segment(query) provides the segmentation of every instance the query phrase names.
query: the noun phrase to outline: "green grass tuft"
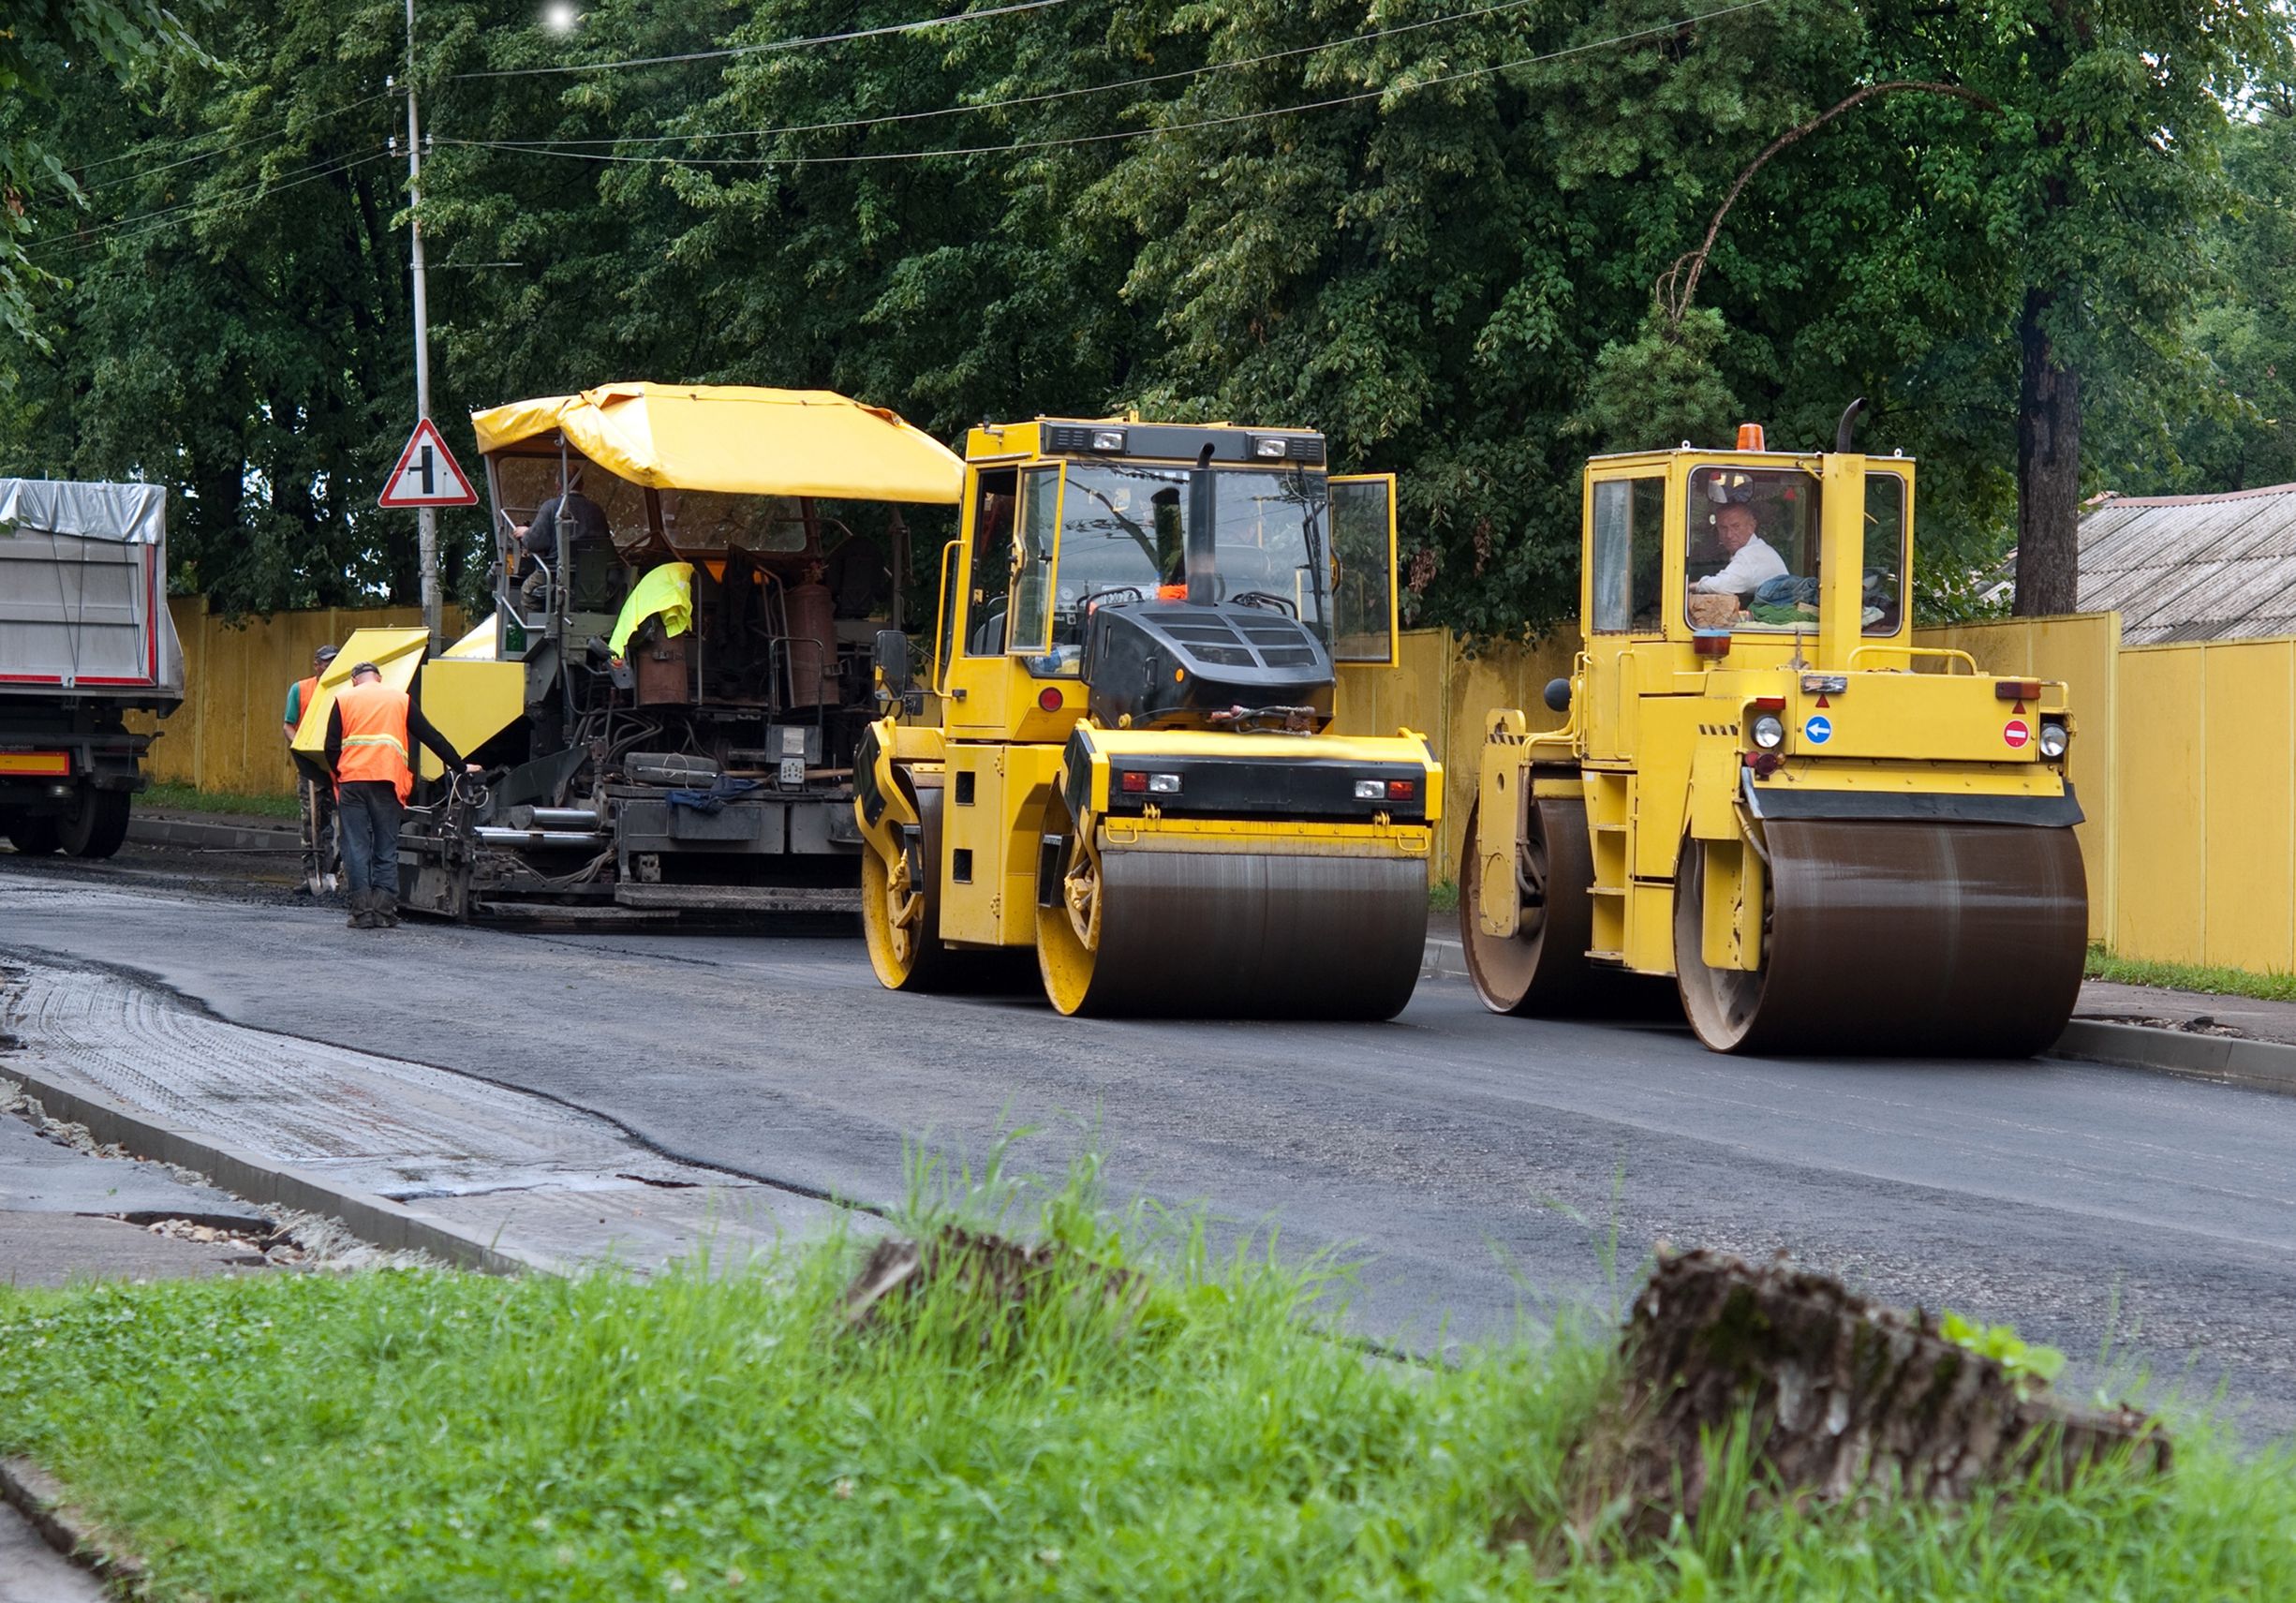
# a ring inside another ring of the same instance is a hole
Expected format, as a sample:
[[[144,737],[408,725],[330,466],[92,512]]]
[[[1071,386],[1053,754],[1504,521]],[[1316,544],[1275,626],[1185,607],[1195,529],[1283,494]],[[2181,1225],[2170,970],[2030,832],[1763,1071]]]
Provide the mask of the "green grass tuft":
[[[1433,883],[1429,890],[1429,912],[1440,913],[1455,913],[1459,907],[1459,887],[1456,881],[1446,879]]]
[[[153,783],[135,796],[134,808],[148,810],[170,810],[257,815],[294,819],[299,817],[299,805],[294,795],[258,795],[221,792],[205,792],[185,785]]]
[[[2219,965],[2190,965],[2119,957],[2097,946],[2090,947],[2084,977],[2108,982],[2274,1001],[2296,1002],[2296,973],[2249,971]]]
[[[1760,1494],[1749,1476],[1652,1552],[1576,1560],[1566,1540],[1493,1544],[1496,1524],[1552,1534],[1567,1503],[1568,1447],[1594,1406],[1609,1365],[1603,1344],[1563,1331],[1494,1343],[1446,1368],[1386,1362],[1323,1334],[1348,1285],[1332,1263],[1281,1267],[1270,1241],[1216,1255],[1199,1222],[1134,1210],[1113,1223],[1093,1207],[1089,1176],[1029,1212],[998,1156],[982,1173],[917,1165],[910,1211],[930,1221],[1001,1215],[1071,1249],[1018,1315],[944,1286],[884,1303],[865,1330],[847,1329],[837,1301],[860,1244],[838,1239],[733,1271],[718,1264],[646,1284],[606,1273],[572,1281],[392,1272],[0,1293],[0,1451],[31,1453],[151,1562],[151,1598],[343,1599],[938,1598],[1984,1598],[2036,1602],[2296,1596],[2296,1465],[2278,1452],[2239,1461],[2205,1434],[2182,1442],[2175,1477],[2151,1484],[2100,1473],[2065,1495],[2024,1490],[1972,1510],[1799,1511]],[[1098,1294],[1130,1242],[1147,1299],[1121,1312]]]

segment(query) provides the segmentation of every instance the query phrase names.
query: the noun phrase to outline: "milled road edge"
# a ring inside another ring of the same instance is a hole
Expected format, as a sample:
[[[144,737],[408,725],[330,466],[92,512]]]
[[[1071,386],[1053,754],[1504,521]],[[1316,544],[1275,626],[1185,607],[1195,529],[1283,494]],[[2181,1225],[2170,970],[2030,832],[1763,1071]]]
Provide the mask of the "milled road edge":
[[[553,1258],[503,1245],[451,1225],[388,1198],[340,1187],[327,1180],[266,1160],[147,1115],[132,1112],[47,1076],[12,1057],[0,1061],[8,1077],[19,1081],[52,1117],[84,1125],[97,1141],[120,1146],[142,1158],[162,1160],[196,1171],[246,1201],[335,1218],[353,1235],[371,1245],[392,1251],[423,1253],[465,1268],[491,1273],[565,1272]]]
[[[132,1595],[145,1578],[145,1566],[140,1559],[102,1535],[67,1502],[65,1489],[30,1459],[0,1457],[0,1498],[17,1510],[51,1548],[72,1563],[103,1579],[116,1594]]]

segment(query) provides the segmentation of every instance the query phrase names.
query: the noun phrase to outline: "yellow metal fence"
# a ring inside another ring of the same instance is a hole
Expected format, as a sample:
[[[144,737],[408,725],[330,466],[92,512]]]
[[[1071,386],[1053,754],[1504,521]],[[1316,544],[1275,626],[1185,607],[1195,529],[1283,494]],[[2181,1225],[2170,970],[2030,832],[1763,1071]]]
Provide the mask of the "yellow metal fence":
[[[2114,613],[1994,622],[1920,631],[1920,645],[1967,649],[1986,671],[2067,681],[2077,729],[2067,765],[2088,819],[2079,832],[2089,880],[2092,937],[2132,957],[2286,972],[2296,968],[2296,638],[2124,646]],[[153,748],[153,777],[210,791],[285,794],[294,782],[278,728],[282,702],[318,644],[339,643],[358,627],[402,627],[421,621],[414,608],[293,613],[235,626],[208,615],[200,601],[172,603],[186,659],[188,699]],[[1533,646],[1471,650],[1444,631],[1406,631],[1396,670],[1342,670],[1338,728],[1361,735],[1409,728],[1428,735],[1447,774],[1437,877],[1455,877],[1462,825],[1474,794],[1484,719],[1491,706],[1520,706],[1535,730],[1561,723],[1541,700],[1548,680],[1568,674],[1578,638],[1567,630]]]
[[[281,717],[289,687],[308,673],[311,653],[322,645],[340,644],[359,628],[420,626],[420,608],[339,609],[289,612],[234,622],[213,616],[200,598],[174,598],[169,603],[185,655],[186,695],[182,707],[162,723],[140,716],[130,720],[137,728],[157,731],[147,769],[155,780],[212,792],[255,795],[291,794],[296,779],[281,732]],[[459,609],[449,608],[446,622],[450,638],[463,628]]]

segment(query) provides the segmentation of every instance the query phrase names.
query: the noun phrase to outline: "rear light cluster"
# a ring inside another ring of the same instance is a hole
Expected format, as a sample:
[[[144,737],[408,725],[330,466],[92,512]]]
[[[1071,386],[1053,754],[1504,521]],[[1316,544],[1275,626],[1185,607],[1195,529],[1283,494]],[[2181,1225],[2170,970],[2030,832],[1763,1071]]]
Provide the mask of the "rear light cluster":
[[[1996,682],[1995,692],[1997,700],[2013,701],[2031,701],[2039,699],[2042,686],[2040,681],[2032,679],[2003,679]]]
[[[1125,771],[1119,775],[1120,790],[1133,794],[1178,794],[1182,788],[1181,776],[1174,773],[1154,773],[1140,771]]]
[[[1410,801],[1416,795],[1416,781],[1405,779],[1367,779],[1355,781],[1354,793],[1356,799],[1371,800]]]

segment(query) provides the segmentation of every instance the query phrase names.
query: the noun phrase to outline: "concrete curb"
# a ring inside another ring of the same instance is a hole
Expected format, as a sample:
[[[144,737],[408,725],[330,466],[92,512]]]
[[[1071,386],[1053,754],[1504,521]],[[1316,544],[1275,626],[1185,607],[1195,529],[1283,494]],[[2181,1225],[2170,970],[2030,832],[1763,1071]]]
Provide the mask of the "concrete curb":
[[[68,1504],[64,1488],[31,1460],[22,1458],[0,1458],[0,1499],[17,1510],[47,1545],[68,1561],[105,1581],[115,1594],[132,1595],[144,1579],[145,1567],[140,1559],[102,1538],[94,1527]]]
[[[2048,1055],[2053,1057],[2156,1072],[2288,1094],[2296,1094],[2296,1045],[2082,1018],[2075,1018]]]
[[[5,1071],[53,1118],[84,1125],[98,1143],[116,1144],[140,1156],[175,1164],[197,1172],[245,1200],[334,1218],[358,1239],[384,1250],[423,1253],[465,1268],[491,1273],[563,1272],[552,1259],[498,1244],[388,1198],[339,1187],[325,1179],[281,1165],[156,1118],[128,1110],[57,1081],[11,1058]]]
[[[1460,942],[1457,939],[1430,935],[1427,940],[1420,974],[1422,979],[1469,978]]]
[[[2092,1062],[2296,1095],[2296,1045],[2076,1017],[2044,1057]],[[1459,940],[1429,934],[1419,975],[1422,980],[1468,978]]]
[[[135,814],[131,811],[126,839],[138,843],[238,852],[298,851],[301,842],[296,827],[263,827]]]

